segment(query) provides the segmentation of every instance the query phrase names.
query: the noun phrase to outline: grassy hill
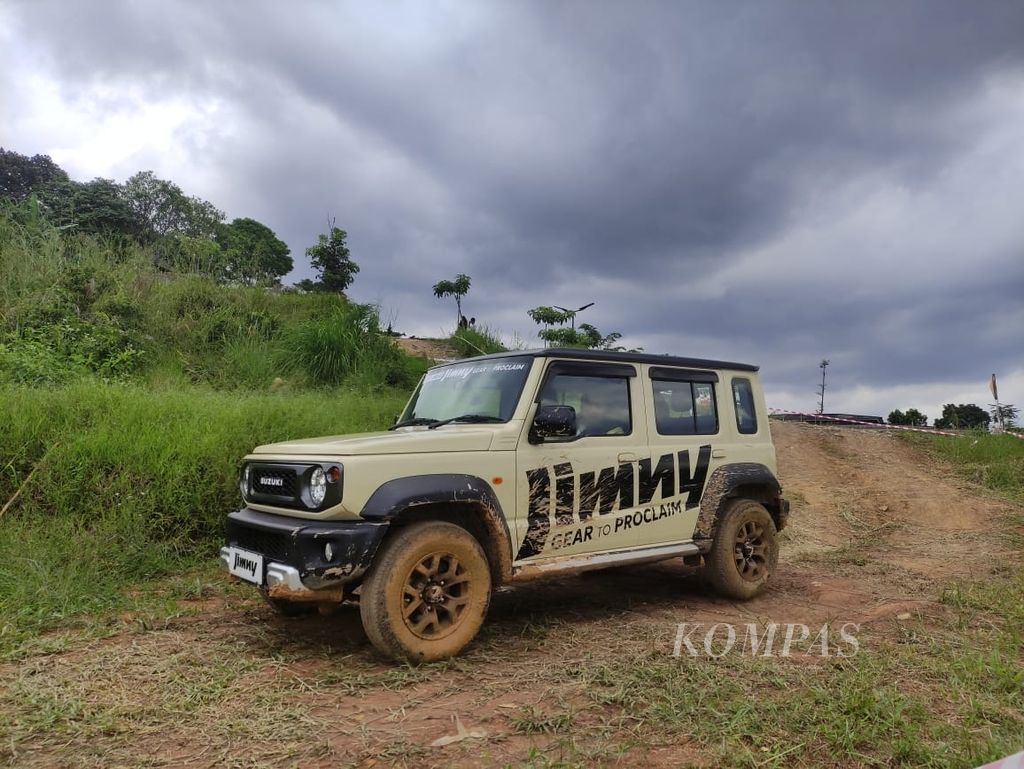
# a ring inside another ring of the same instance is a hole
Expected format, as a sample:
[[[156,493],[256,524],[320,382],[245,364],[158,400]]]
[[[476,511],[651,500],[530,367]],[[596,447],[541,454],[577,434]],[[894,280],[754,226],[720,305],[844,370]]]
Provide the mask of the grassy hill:
[[[201,273],[159,271],[152,249],[121,239],[69,234],[45,223],[25,205],[0,208],[0,475],[0,652],[37,632],[132,600],[127,588],[179,572],[216,555],[224,514],[238,504],[236,476],[239,459],[257,444],[292,438],[384,428],[397,413],[428,361],[404,355],[380,328],[375,307],[351,303],[341,295],[223,284]]]

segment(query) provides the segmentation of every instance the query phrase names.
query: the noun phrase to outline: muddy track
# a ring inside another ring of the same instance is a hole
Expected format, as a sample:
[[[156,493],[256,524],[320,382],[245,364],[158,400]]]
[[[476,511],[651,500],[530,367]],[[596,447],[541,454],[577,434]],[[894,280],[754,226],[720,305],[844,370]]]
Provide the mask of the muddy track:
[[[187,613],[150,630],[126,630],[113,637],[4,667],[0,682],[15,702],[72,713],[72,726],[49,738],[44,731],[0,747],[0,760],[19,766],[173,766],[344,765],[489,766],[523,762],[532,750],[556,745],[557,717],[587,708],[586,689],[606,661],[642,649],[669,654],[678,622],[799,622],[812,625],[836,619],[864,624],[867,632],[890,633],[897,614],[937,611],[942,585],[959,578],[984,578],[1021,555],[1008,547],[1004,533],[1010,506],[961,481],[909,445],[888,434],[780,423],[773,425],[784,489],[793,504],[790,526],[783,534],[780,570],[768,592],[742,605],[707,594],[696,576],[675,562],[594,573],[503,590],[496,595],[482,636],[463,657],[445,666],[414,669],[383,664],[374,656],[359,626],[358,610],[344,608],[333,616],[286,620],[275,617],[246,591],[236,590],[186,606]],[[631,752],[623,761],[666,766],[701,760],[697,748],[684,742]],[[579,718],[599,730],[605,717],[622,726],[624,715],[591,707]],[[457,733],[456,719],[476,736],[444,748],[430,747],[436,738]]]

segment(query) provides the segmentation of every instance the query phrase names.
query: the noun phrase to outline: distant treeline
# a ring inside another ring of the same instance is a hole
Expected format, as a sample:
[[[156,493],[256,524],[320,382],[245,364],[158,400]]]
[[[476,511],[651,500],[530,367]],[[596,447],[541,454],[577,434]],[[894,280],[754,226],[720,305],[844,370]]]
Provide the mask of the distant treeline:
[[[185,193],[176,183],[156,177],[151,171],[140,171],[121,184],[109,179],[97,178],[87,182],[75,181],[47,155],[26,156],[0,147],[0,200],[12,204],[28,204],[24,210],[62,231],[95,235],[150,247],[154,266],[162,271],[204,274],[219,281],[241,284],[275,286],[294,268],[289,247],[266,225],[252,218],[236,218],[228,222],[223,211],[211,202]],[[298,285],[300,289],[341,291],[348,287],[358,269],[345,246],[346,233],[331,222],[307,252],[320,274],[316,281],[304,280]]]

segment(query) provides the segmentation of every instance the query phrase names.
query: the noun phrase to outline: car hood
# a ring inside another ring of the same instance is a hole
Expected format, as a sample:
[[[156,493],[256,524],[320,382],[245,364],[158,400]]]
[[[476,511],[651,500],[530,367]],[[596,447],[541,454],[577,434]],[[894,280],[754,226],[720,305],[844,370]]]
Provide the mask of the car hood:
[[[449,425],[431,431],[423,427],[405,428],[393,431],[374,432],[288,441],[260,446],[254,450],[253,454],[283,455],[294,454],[343,456],[354,455],[481,451],[489,450],[495,432],[494,428],[468,425]]]

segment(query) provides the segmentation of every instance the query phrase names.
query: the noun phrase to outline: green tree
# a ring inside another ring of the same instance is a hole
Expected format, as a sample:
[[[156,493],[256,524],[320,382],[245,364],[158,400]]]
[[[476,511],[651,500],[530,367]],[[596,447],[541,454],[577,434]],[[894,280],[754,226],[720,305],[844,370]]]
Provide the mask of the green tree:
[[[554,308],[549,306],[540,306],[527,311],[528,316],[539,324],[549,327],[559,325],[563,325],[571,320],[573,316],[571,312]]]
[[[1011,404],[995,404],[990,404],[989,412],[991,416],[992,421],[998,423],[1000,414],[1002,415],[1002,422],[1005,427],[1015,427],[1017,419],[1019,415],[1019,409]]]
[[[568,310],[547,306],[540,306],[527,311],[528,315],[539,325],[545,326],[537,333],[549,346],[568,347],[576,347],[593,349],[621,350],[625,348],[614,345],[621,337],[620,332],[613,332],[607,335],[602,334],[593,324],[583,323],[578,328],[571,326],[566,329],[565,324],[573,320],[577,311]]]
[[[911,408],[904,412],[898,409],[891,412],[888,417],[889,424],[919,427],[923,427],[927,425],[928,417],[915,408]]]
[[[49,156],[40,154],[30,157],[0,147],[0,197],[8,198],[19,202],[28,198],[34,192],[50,183],[65,183],[69,181],[67,173],[56,164]]]
[[[137,219],[146,223],[153,236],[159,239],[174,235],[196,238],[215,239],[219,225],[224,221],[224,213],[211,203],[200,198],[186,195],[176,183],[157,178],[151,171],[137,173],[128,179],[123,186],[125,200]],[[173,249],[173,244],[166,247]]]
[[[281,277],[289,272],[293,266],[289,248],[268,226],[250,218],[238,218],[227,224],[223,224],[218,228],[217,241],[220,248],[223,267],[223,275],[227,280],[254,285],[258,284],[279,285]]]
[[[440,281],[433,286],[433,292],[436,298],[442,298],[450,296],[454,297],[457,305],[457,328],[463,317],[461,307],[461,300],[468,292],[470,288],[471,280],[470,276],[460,273],[452,281],[446,280]]]
[[[316,290],[341,293],[349,287],[360,268],[350,257],[350,252],[346,244],[347,235],[346,231],[335,226],[332,221],[329,225],[329,233],[319,235],[318,244],[306,249],[306,254],[319,274],[316,282],[312,284],[312,290]],[[301,287],[307,290],[304,282]]]
[[[108,235],[119,235],[138,240],[144,238],[148,230],[148,225],[133,213],[124,198],[122,188],[112,180],[97,178],[90,182],[58,181],[50,182],[37,189],[40,205],[48,219],[57,226],[91,234]]]
[[[975,404],[944,404],[941,418],[935,420],[935,428],[988,428],[990,417],[986,411]]]

